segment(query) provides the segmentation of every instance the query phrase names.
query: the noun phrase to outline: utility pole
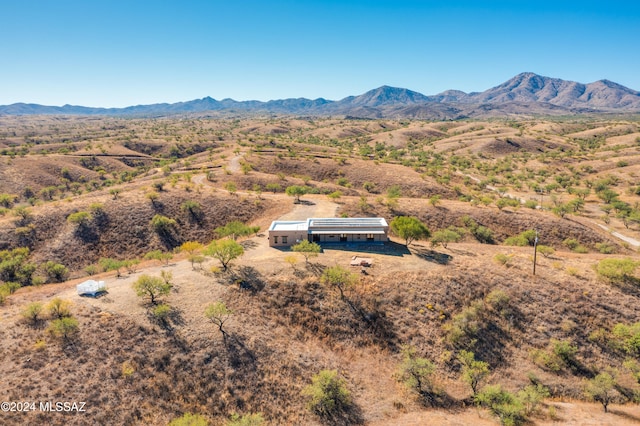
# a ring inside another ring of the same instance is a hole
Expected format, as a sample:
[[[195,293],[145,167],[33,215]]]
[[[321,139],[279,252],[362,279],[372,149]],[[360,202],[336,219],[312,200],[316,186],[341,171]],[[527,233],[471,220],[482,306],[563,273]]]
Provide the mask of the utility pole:
[[[533,266],[533,274],[535,277],[536,272],[537,252],[538,236],[538,232],[536,229],[536,235],[534,241],[534,247]]]

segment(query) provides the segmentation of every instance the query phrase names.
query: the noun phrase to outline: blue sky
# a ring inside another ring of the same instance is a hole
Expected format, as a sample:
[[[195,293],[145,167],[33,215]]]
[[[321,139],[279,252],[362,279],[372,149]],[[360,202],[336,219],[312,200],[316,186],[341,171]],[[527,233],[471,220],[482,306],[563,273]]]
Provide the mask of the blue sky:
[[[439,1],[301,1],[185,0],[179,1],[107,0],[45,0],[13,1],[0,1],[0,103],[29,102],[50,105],[68,104],[113,107],[160,102],[179,102],[203,97],[264,100],[293,97],[339,99],[385,85],[408,88],[429,95],[449,89],[481,92],[525,71],[586,83],[605,78],[640,91],[640,2],[620,1]]]

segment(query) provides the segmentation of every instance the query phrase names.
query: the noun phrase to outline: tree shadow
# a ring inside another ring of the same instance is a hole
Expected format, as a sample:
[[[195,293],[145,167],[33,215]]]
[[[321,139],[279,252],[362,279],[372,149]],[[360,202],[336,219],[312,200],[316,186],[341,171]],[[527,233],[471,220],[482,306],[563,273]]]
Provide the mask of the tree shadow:
[[[99,235],[93,227],[85,225],[78,225],[74,232],[74,235],[85,243],[95,243],[99,242]]]
[[[337,407],[332,413],[315,413],[321,421],[321,423],[328,425],[344,426],[351,425],[360,425],[365,423],[364,418],[364,414],[362,410],[358,405],[351,403],[350,405]]]
[[[422,259],[430,262],[435,263],[442,265],[446,265],[454,258],[450,255],[445,253],[436,252],[436,251],[424,248],[419,248],[413,247],[413,254]]]
[[[322,275],[326,266],[319,263],[315,263],[309,262],[305,264],[305,266],[306,270],[313,274],[313,275],[318,276]]]
[[[231,273],[231,278],[233,282],[238,284],[240,290],[248,291],[254,294],[263,290],[266,284],[262,276],[262,274],[253,267],[249,266],[242,266]]]
[[[231,334],[227,333],[227,337],[225,339],[225,345],[229,359],[230,366],[236,370],[249,372],[252,374],[256,372],[258,368],[257,363],[257,358],[253,351],[249,348],[246,345],[244,336],[237,334]]]
[[[255,249],[254,248],[258,247],[258,243],[252,240],[245,240],[239,243],[245,250]]]
[[[610,414],[621,417],[631,422],[636,423],[640,423],[640,416],[636,416],[630,413],[629,413],[622,411],[609,408],[608,411]]]

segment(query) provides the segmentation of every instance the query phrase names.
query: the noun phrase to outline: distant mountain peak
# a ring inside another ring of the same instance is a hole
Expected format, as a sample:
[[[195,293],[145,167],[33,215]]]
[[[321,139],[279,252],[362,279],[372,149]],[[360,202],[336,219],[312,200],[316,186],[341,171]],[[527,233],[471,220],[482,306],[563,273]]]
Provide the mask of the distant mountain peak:
[[[238,101],[228,98],[219,101],[209,96],[185,102],[130,106],[125,108],[95,108],[71,105],[49,106],[22,103],[0,106],[0,115],[64,114],[69,115],[122,115],[155,116],[189,113],[198,113],[215,111],[221,114],[278,114],[316,116],[340,115],[367,118],[386,118],[455,119],[463,117],[479,117],[518,114],[568,114],[586,111],[621,111],[640,112],[640,93],[612,81],[605,79],[586,84],[543,76],[532,72],[522,72],[499,85],[484,91],[467,93],[457,90],[447,90],[435,95],[429,96],[404,88],[383,85],[357,96],[350,96],[338,101],[333,101],[320,98],[313,100],[302,98],[292,98],[266,101]]]

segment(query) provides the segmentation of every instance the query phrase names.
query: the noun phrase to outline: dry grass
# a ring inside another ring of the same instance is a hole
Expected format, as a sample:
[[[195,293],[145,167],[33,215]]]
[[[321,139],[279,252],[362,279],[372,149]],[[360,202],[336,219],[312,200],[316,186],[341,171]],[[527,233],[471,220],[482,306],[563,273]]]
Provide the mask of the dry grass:
[[[16,233],[16,216],[0,215],[0,249],[29,244],[35,261],[54,260],[70,266],[78,278],[83,267],[101,257],[134,258],[156,248],[169,249],[186,240],[210,241],[214,228],[236,218],[266,228],[272,219],[313,213],[359,215],[415,215],[433,230],[462,225],[463,215],[492,230],[496,244],[480,244],[470,235],[445,249],[418,242],[408,251],[399,244],[369,255],[375,262],[345,300],[318,280],[324,266],[347,265],[353,252],[327,249],[306,268],[302,260],[293,268],[284,261],[289,252],[268,248],[263,234],[244,242],[247,252],[228,275],[207,273],[214,261],[195,271],[179,256],[169,268],[146,262],[145,273],[173,272],[176,287],[166,299],[174,311],[165,324],[156,321],[130,287],[141,272],[119,279],[104,273],[110,293],[99,299],[79,298],[73,290],[77,281],[18,290],[0,310],[0,363],[4,372],[0,400],[87,400],[86,415],[6,414],[2,423],[95,424],[163,424],[186,411],[202,413],[219,425],[233,412],[262,412],[270,424],[319,424],[307,410],[301,392],[316,371],[335,368],[346,379],[356,407],[349,420],[367,424],[496,424],[486,411],[468,407],[471,392],[460,380],[456,352],[466,347],[491,365],[490,381],[513,391],[529,383],[532,372],[554,395],[533,423],[632,424],[640,420],[637,406],[616,406],[605,416],[598,405],[582,403],[582,380],[609,366],[621,368],[621,389],[631,395],[639,387],[621,366],[626,355],[588,337],[594,330],[637,321],[639,291],[633,286],[613,286],[598,280],[591,266],[606,255],[596,252],[597,243],[609,243],[619,255],[636,256],[635,252],[599,228],[602,204],[592,192],[581,215],[558,218],[546,210],[498,208],[459,201],[457,197],[491,196],[492,192],[464,179],[466,173],[484,179],[508,160],[510,170],[497,169],[494,177],[512,193],[526,199],[538,197],[525,183],[517,187],[507,175],[547,170],[542,184],[553,183],[555,176],[589,167],[580,180],[619,176],[614,190],[631,205],[638,197],[627,190],[636,186],[638,123],[606,121],[576,122],[557,121],[436,123],[325,119],[241,120],[132,120],[38,117],[27,119],[1,117],[0,150],[26,148],[34,155],[3,156],[0,165],[0,193],[20,193],[26,184],[38,189],[63,184],[63,168],[74,182],[100,180],[100,166],[113,183],[76,196],[69,189],[31,207],[33,232],[27,241]],[[40,327],[30,327],[20,316],[21,309],[32,301],[46,302],[57,295],[72,300],[81,330],[79,341],[66,345],[54,340]],[[402,346],[409,344],[437,364],[436,385],[448,393],[441,407],[426,406],[395,380]],[[551,339],[569,339],[578,347],[577,364],[556,374],[533,363],[530,351],[546,348]],[[309,178],[308,185],[322,193],[342,191],[337,207],[322,195],[307,196],[310,204],[293,211],[290,198],[264,190],[267,183],[302,184]],[[532,248],[501,246],[503,239],[536,227],[543,243],[557,248],[552,258],[539,257],[536,277],[531,274]],[[226,325],[230,337],[225,340],[203,316],[204,306],[220,299],[235,313]],[[80,231],[65,220],[69,213],[86,210],[93,203],[103,203],[104,216]],[[477,310],[475,333],[454,339],[449,329],[457,317],[472,306]],[[177,228],[171,238],[160,238],[148,225],[154,213],[176,218]],[[591,152],[575,152],[575,138],[589,138],[604,137],[604,144]],[[502,290],[509,298],[508,308],[500,310],[483,301],[492,290]],[[390,155],[374,161],[359,150],[383,144]],[[569,253],[562,241],[573,237],[589,248],[586,254]],[[399,185],[404,196],[390,207],[384,197],[390,186]],[[202,213],[194,218],[179,207],[187,200],[198,200]],[[167,182],[154,205],[145,196],[160,179]],[[608,227],[638,238],[637,229],[628,229],[614,216]],[[469,160],[468,170],[449,163],[453,155]],[[497,253],[511,256],[509,268],[494,262]],[[233,196],[222,188],[233,181],[240,191]],[[428,152],[428,162],[414,163],[418,151]],[[253,170],[244,174],[237,163],[251,163]],[[435,194],[443,197],[435,207],[427,199]],[[362,188],[365,181],[376,184],[370,194]],[[359,196],[365,196],[370,207],[363,212]],[[252,193],[255,184],[264,187],[262,196]],[[108,192],[115,187],[122,191],[116,199]],[[566,189],[553,194],[569,200]],[[406,150],[394,160],[393,150]],[[28,205],[23,196],[17,205]]]

